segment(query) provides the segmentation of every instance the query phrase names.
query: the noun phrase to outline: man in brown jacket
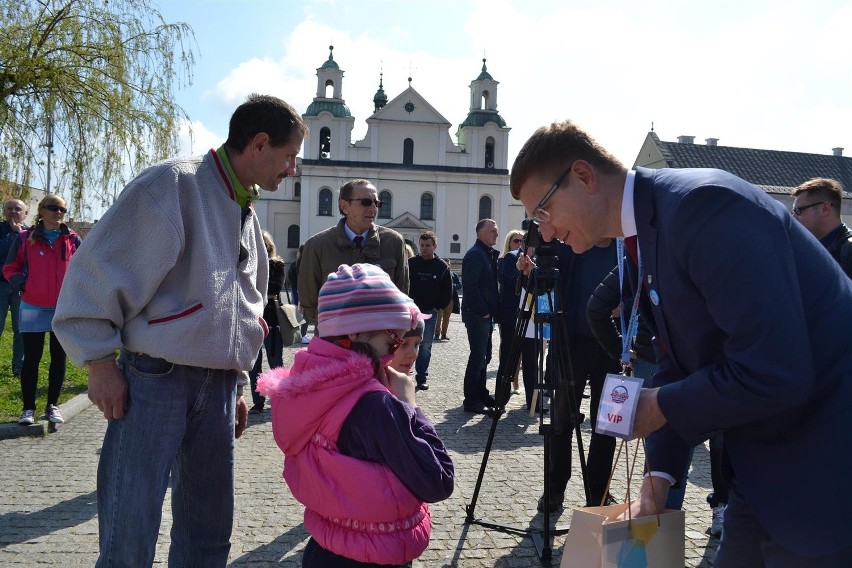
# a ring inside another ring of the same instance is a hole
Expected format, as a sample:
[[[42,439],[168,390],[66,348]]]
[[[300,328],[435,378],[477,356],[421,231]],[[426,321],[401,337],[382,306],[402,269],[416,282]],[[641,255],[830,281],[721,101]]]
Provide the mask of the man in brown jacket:
[[[403,237],[396,231],[374,224],[380,204],[376,187],[366,179],[354,179],[341,186],[338,205],[342,218],[338,224],[314,235],[306,241],[301,258],[298,281],[299,301],[307,318],[316,324],[317,304],[319,290],[329,273],[334,273],[341,264],[370,263],[381,267],[401,291],[407,294],[409,289],[409,270]]]

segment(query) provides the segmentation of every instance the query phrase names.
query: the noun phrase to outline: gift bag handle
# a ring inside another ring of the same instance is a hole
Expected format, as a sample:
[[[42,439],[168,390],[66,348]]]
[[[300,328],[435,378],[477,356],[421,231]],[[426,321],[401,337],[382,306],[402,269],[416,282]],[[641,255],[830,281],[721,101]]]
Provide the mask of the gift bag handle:
[[[626,493],[628,508],[627,507],[628,523],[632,523],[632,516],[630,504],[632,503],[631,492],[631,481],[635,468],[638,453],[639,443],[635,448],[632,463],[630,461],[627,450],[627,440],[622,440],[617,453],[613,461],[612,469],[601,501],[600,506],[604,506],[617,465],[623,448],[625,449],[625,457],[627,473],[627,489]],[[653,483],[651,485],[652,497],[656,507],[657,500]],[[641,437],[641,443],[646,456],[647,463],[647,449],[645,443],[645,439]],[[658,526],[661,526],[660,513],[658,509],[655,513],[657,520]],[[651,470],[649,465],[649,471]]]

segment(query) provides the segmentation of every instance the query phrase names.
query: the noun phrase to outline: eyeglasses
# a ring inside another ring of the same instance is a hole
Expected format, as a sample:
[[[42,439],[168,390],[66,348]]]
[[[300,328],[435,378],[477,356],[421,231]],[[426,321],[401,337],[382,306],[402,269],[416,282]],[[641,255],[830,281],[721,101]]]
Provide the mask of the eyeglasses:
[[[60,212],[64,214],[67,213],[67,209],[64,207],[54,204],[51,204],[43,206],[43,208],[48,210],[52,212]]]
[[[357,202],[364,207],[368,207],[374,204],[377,208],[381,208],[383,204],[382,200],[378,200],[370,198],[356,198],[352,199],[348,199],[345,201],[353,202]]]
[[[389,354],[393,354],[404,342],[404,338],[401,337],[394,332],[390,330],[384,330],[385,333],[388,334],[393,341],[393,344],[389,350]]]
[[[557,190],[561,185],[567,175],[573,167],[573,162],[557,179],[533,210],[532,219],[540,224],[549,222],[550,218],[550,213],[543,208]]]
[[[519,238],[515,238],[511,239],[511,241],[512,244],[519,244],[523,242],[523,239]]]
[[[825,201],[821,201],[810,204],[793,208],[791,211],[794,216],[801,216],[802,212],[810,208],[826,203]]]

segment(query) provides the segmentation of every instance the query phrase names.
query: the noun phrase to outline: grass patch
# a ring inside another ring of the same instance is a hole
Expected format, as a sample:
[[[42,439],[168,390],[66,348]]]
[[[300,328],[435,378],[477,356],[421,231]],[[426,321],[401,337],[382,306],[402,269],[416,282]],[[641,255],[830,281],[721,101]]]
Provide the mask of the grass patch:
[[[13,336],[10,316],[7,314],[4,331],[0,340],[0,422],[17,422],[22,410],[22,404],[20,384],[19,378],[13,375],[11,366],[12,356],[12,344]],[[59,400],[60,404],[87,390],[88,374],[87,369],[81,369],[74,366],[69,360],[67,364],[66,374]],[[45,348],[39,367],[39,374],[36,407],[36,416],[40,416],[43,412],[46,405],[47,385],[47,375],[50,361],[49,344],[49,337],[45,333]]]

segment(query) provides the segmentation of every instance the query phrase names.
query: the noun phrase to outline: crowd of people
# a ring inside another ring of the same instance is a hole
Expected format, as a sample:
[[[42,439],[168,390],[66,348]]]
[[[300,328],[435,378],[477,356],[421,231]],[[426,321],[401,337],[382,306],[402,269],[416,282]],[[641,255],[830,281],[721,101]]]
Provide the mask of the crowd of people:
[[[68,358],[89,370],[89,397],[108,421],[97,475],[100,565],[152,565],[167,486],[172,486],[171,564],[225,566],[233,523],[234,445],[246,426],[248,413],[264,413],[269,401],[274,438],[285,458],[284,481],[305,508],[304,524],[310,536],[302,566],[407,566],[427,548],[431,530],[429,504],[448,498],[454,490],[454,462],[417,401],[418,392],[429,390],[431,344],[447,338],[449,314],[460,313],[470,351],[463,373],[463,412],[493,416],[506,404],[487,381],[495,323],[499,330],[500,370],[531,412],[550,417],[548,485],[538,504],[540,512],[559,512],[572,471],[572,434],[587,417],[592,425],[584,478],[588,507],[615,502],[607,490],[616,439],[597,431],[595,420],[606,374],[631,373],[644,379],[632,436],[647,438],[647,474],[631,511],[635,517],[681,506],[694,446],[711,440],[713,533],[722,535],[716,566],[836,566],[850,564],[848,494],[832,493],[833,507],[825,508],[826,491],[843,486],[852,457],[835,451],[852,418],[845,402],[852,388],[852,343],[839,330],[852,318],[852,232],[839,220],[842,189],[834,179],[811,179],[795,190],[792,213],[741,178],[716,170],[629,170],[570,120],[541,128],[525,143],[511,170],[511,191],[534,223],[507,231],[501,253],[496,220],[478,220],[474,243],[461,260],[461,280],[449,261],[437,255],[439,235],[424,230],[414,250],[399,233],[375,223],[381,203],[372,181],[353,178],[339,190],[339,223],[306,239],[289,271],[252,208],[260,187],[273,192],[294,170],[307,126],[291,105],[275,97],[252,94],[231,116],[227,141],[206,155],[163,162],[138,174],[83,241],[63,223],[67,204],[55,194],[41,200],[32,228],[25,225],[26,204],[14,198],[5,204],[0,244],[4,256],[0,300],[12,312],[13,370],[21,378],[22,425],[34,423],[37,376],[46,333],[51,333],[46,420],[62,423],[57,403]],[[304,312],[303,344],[290,367],[284,367],[276,307],[283,293]],[[545,308],[554,312],[549,350],[533,315]],[[558,279],[543,292],[539,263],[555,266]],[[128,226],[147,227],[131,241],[112,237]],[[242,392],[248,384],[253,399],[250,410]],[[579,407],[589,395],[589,418]],[[530,243],[548,243],[546,254]]]

